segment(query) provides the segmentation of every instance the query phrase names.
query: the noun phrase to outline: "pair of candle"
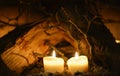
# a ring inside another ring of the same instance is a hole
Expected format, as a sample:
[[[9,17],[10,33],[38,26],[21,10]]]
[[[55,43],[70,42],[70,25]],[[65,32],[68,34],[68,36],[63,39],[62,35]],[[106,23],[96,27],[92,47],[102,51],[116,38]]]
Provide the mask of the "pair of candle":
[[[55,73],[56,72],[62,73],[64,70],[64,60],[61,58],[56,57],[55,51],[53,51],[53,56],[48,56],[43,58],[44,66],[44,70],[47,72]],[[75,56],[76,57],[72,57],[67,61],[68,69],[73,75],[75,72],[87,72],[88,70],[88,60],[86,56],[78,56],[78,54],[76,51]]]

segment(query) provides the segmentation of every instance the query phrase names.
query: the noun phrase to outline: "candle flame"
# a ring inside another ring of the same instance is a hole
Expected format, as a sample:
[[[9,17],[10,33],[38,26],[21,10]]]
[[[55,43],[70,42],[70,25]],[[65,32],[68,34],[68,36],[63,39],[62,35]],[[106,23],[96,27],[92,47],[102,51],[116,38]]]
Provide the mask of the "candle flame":
[[[56,56],[56,55],[55,51],[53,51],[52,56],[54,59]]]
[[[75,58],[78,58],[78,53],[76,51],[75,56]]]
[[[116,40],[116,43],[120,43],[120,40]]]

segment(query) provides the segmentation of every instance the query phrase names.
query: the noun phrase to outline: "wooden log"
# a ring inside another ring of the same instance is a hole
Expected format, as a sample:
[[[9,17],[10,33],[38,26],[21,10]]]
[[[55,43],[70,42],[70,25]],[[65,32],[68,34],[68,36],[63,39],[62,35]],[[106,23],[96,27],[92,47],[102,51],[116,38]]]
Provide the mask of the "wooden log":
[[[47,20],[35,26],[28,32],[22,37],[21,37],[16,40],[15,45],[7,50],[1,55],[2,59],[7,66],[8,66],[11,71],[14,71],[19,74],[24,70],[24,68],[32,64],[36,61],[36,59],[34,55],[34,53],[37,53],[43,55],[49,52],[48,50],[50,47],[50,45],[46,43],[49,43],[53,45],[53,46],[59,43],[64,40],[71,44],[71,46],[73,46],[75,50],[79,50],[78,46],[78,42],[70,35],[70,31],[68,30],[66,31],[67,28],[69,28],[64,26],[66,25],[62,23],[60,24],[55,23],[57,22],[51,21],[47,21]],[[82,48],[87,49],[87,44],[86,44],[83,42],[84,47]],[[61,27],[65,29],[65,30],[61,29]],[[85,53],[86,55],[86,50]]]

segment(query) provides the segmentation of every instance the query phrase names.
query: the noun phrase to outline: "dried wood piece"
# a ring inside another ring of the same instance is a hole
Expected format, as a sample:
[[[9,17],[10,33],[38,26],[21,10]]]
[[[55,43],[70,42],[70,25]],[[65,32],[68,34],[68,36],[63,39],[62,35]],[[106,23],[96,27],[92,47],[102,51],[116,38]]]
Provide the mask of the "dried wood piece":
[[[48,53],[49,53],[49,48],[51,47],[48,43],[52,44],[54,46],[62,41],[66,40],[69,44],[73,46],[75,50],[73,51],[79,50],[78,46],[78,42],[76,41],[74,37],[72,37],[71,32],[69,30],[65,30],[68,29],[65,24],[61,23],[62,24],[58,24],[54,21],[50,20],[51,21],[47,20],[35,26],[27,33],[22,37],[18,38],[14,46],[5,51],[1,56],[6,65],[13,71],[18,72],[16,73],[21,73],[24,69],[26,67],[32,64],[36,61],[36,59],[34,55],[34,53],[38,53],[39,54],[44,55]],[[87,46],[87,44],[84,44],[84,41],[83,44],[85,46]],[[61,27],[65,29],[64,30],[62,29],[61,28]],[[84,47],[82,47],[86,49],[88,48]],[[84,51],[83,52],[84,54]],[[85,53],[86,55],[86,52]]]

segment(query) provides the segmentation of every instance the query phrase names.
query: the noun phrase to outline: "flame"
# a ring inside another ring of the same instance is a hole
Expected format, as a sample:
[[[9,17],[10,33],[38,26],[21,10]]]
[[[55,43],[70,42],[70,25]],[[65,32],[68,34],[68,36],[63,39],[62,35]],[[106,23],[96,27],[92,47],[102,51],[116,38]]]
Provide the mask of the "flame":
[[[53,51],[52,56],[54,59],[56,56],[56,55],[55,51]]]
[[[116,40],[116,43],[120,43],[120,40]]]
[[[75,58],[78,58],[78,53],[76,51],[75,56]]]

